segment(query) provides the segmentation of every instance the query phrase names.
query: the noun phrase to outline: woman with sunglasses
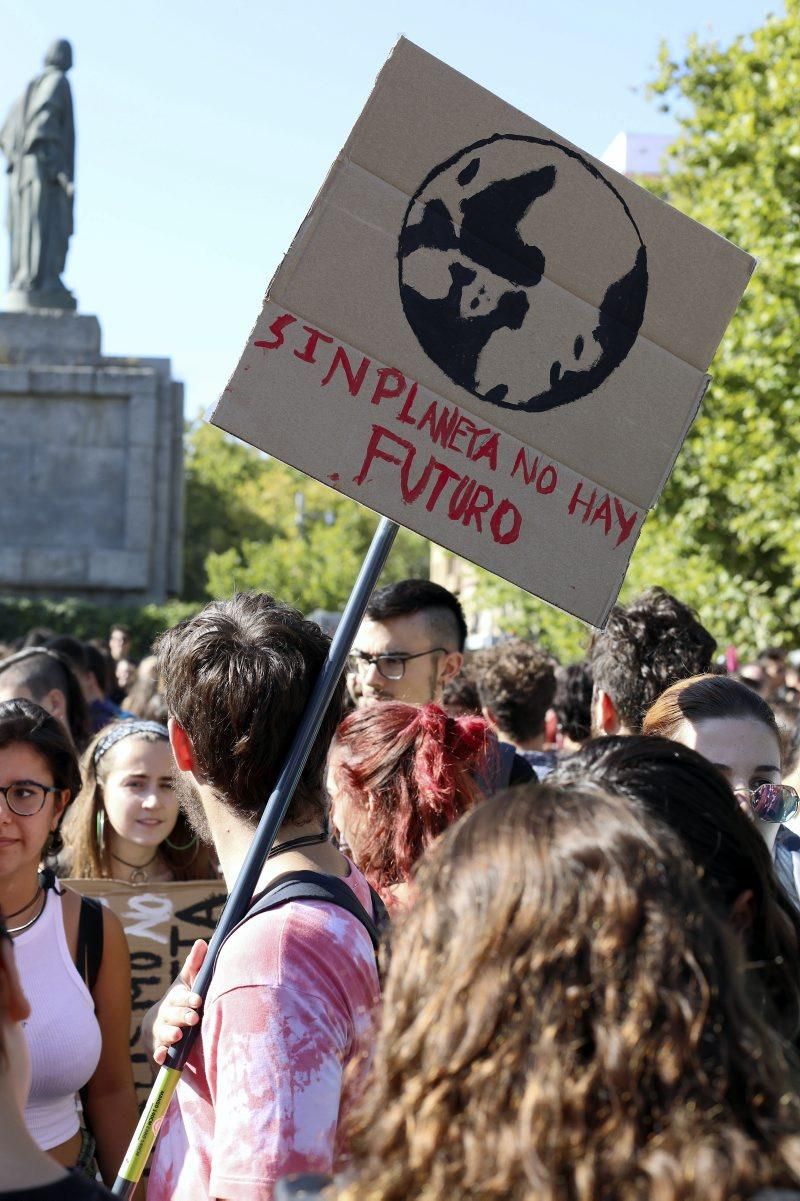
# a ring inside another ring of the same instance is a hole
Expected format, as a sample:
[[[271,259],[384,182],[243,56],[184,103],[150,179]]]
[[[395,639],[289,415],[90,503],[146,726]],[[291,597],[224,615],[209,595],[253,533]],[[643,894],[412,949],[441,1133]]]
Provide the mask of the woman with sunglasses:
[[[31,701],[15,700],[0,704],[0,909],[5,915],[24,989],[31,1004],[31,1015],[24,1028],[32,1065],[32,1081],[25,1112],[26,1125],[36,1144],[64,1168],[80,1167],[92,1176],[95,1153],[104,1181],[112,1183],[138,1118],[129,1050],[131,992],[129,953],[121,923],[104,907],[102,911],[102,954],[91,992],[77,968],[81,896],[58,885],[53,872],[39,867],[62,848],[59,828],[66,808],[81,786],[75,748],[61,723]],[[80,1092],[84,1101],[83,1130],[76,1100]]]
[[[651,736],[605,736],[587,741],[577,753],[563,758],[547,781],[568,788],[593,786],[629,801],[633,813],[643,811],[672,830],[680,838],[696,868],[701,889],[719,918],[730,922],[745,955],[747,992],[769,1025],[800,1050],[800,915],[780,882],[771,855],[750,816],[742,812],[722,774],[700,754],[677,741]]]
[[[746,685],[730,677],[709,674],[692,677],[674,684],[661,695],[644,716],[643,734],[670,738],[696,750],[719,769],[729,782],[741,806],[755,821],[776,862],[781,879],[795,903],[800,907],[800,900],[791,867],[782,861],[792,856],[784,849],[781,825],[797,815],[800,804],[796,790],[782,782],[781,741],[775,716],[766,701]]]

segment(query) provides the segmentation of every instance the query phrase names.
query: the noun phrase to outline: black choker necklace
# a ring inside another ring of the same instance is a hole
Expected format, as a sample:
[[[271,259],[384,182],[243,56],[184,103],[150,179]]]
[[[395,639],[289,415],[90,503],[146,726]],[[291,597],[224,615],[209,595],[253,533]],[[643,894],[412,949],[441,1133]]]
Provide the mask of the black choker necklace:
[[[155,860],[158,854],[158,848],[151,859],[142,864],[137,864],[126,860],[113,852],[111,852],[112,857],[126,866],[136,870],[142,870],[150,866]]]
[[[6,921],[15,917],[29,909],[37,900],[41,889],[41,884],[37,882],[37,889],[30,901],[17,910],[3,915]]]
[[[279,844],[271,849],[268,854],[267,858],[270,859],[280,854],[308,846],[321,844],[328,841],[329,837],[327,830],[323,830],[320,834],[303,836],[298,837]]]
[[[158,856],[159,851],[157,847],[151,859],[141,865],[133,863],[124,859],[111,851],[111,857],[120,863],[131,869],[129,880],[130,884],[140,884],[146,882],[148,878],[146,869],[152,865]]]

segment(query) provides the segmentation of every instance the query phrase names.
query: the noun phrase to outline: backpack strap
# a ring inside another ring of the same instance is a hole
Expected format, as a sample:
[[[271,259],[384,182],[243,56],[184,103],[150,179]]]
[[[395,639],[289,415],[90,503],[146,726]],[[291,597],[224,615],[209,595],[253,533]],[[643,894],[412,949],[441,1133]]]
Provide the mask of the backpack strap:
[[[296,871],[277,877],[262,893],[258,894],[247,913],[233,930],[237,930],[251,917],[270,911],[292,901],[323,901],[345,910],[357,919],[365,928],[376,952],[380,943],[381,929],[388,919],[385,907],[379,897],[371,890],[374,917],[369,915],[352,890],[343,880],[329,875],[310,871]]]
[[[103,951],[103,905],[95,898],[81,896],[76,955],[76,967],[88,990],[92,994],[101,966]],[[91,1135],[87,1113],[88,1091],[88,1082],[79,1092],[83,1112],[82,1119],[84,1125]]]
[[[95,898],[82,896],[79,919],[76,958],[76,968],[91,994],[92,993],[99,973],[103,952],[103,916],[101,903]]]

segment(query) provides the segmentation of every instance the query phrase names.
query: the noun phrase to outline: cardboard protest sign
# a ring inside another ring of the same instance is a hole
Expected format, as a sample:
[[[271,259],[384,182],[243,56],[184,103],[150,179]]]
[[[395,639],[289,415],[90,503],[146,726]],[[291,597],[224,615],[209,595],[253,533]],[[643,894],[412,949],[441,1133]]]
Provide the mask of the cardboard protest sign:
[[[378,76],[374,91],[272,282],[262,312],[229,385],[213,413],[212,422],[391,518],[594,624],[601,624],[614,602],[644,518],[659,496],[709,381],[705,373],[754,267],[752,258],[404,39]]]
[[[191,947],[196,939],[210,940],[227,897],[223,881],[211,880],[133,885],[111,880],[78,880],[63,882],[79,893],[98,898],[115,913],[123,925],[131,953],[132,991],[131,1050],[137,1096],[141,1104],[147,1099],[156,1069],[149,1050],[142,1040],[141,1025],[144,1015],[163,994],[178,974]]]

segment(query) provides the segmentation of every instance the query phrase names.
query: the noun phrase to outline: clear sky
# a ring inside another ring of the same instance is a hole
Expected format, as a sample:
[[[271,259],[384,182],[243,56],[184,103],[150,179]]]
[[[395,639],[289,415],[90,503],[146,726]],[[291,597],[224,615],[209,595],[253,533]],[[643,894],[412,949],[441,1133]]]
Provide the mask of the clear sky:
[[[494,0],[410,0],[402,6],[375,0],[138,0],[134,6],[98,0],[0,0],[0,112],[3,116],[36,71],[51,40],[65,36],[73,42],[75,65],[71,74],[78,135],[76,223],[65,279],[78,297],[80,311],[100,316],[106,353],[168,356],[187,387],[187,414],[203,409],[223,390],[259,310],[266,286],[371,90],[375,75],[401,33],[593,154],[601,154],[618,130],[671,132],[670,120],[645,99],[644,86],[653,76],[660,39],[678,52],[692,32],[725,42],[756,27],[781,4],[755,0]],[[0,295],[8,282],[6,238],[0,250]]]

